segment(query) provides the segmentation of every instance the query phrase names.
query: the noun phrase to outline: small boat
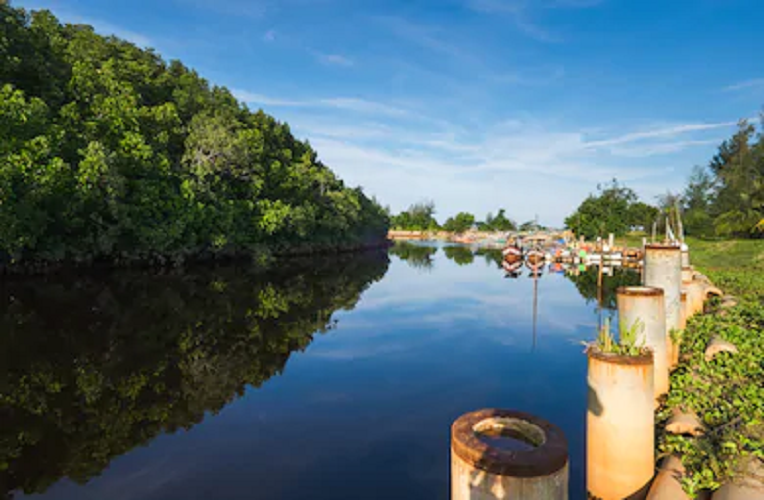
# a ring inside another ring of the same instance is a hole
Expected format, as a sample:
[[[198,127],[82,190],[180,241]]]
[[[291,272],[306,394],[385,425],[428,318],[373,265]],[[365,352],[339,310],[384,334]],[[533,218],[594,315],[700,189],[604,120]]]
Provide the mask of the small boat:
[[[504,262],[512,264],[518,262],[522,263],[523,257],[523,252],[521,248],[516,245],[507,245],[502,251],[502,255]]]
[[[527,251],[525,258],[526,262],[529,267],[536,267],[544,265],[546,261],[546,253],[536,248]]]
[[[522,265],[522,260],[511,263],[506,261],[502,262],[502,266],[506,273],[505,277],[511,278],[515,278],[519,277],[521,271]]]

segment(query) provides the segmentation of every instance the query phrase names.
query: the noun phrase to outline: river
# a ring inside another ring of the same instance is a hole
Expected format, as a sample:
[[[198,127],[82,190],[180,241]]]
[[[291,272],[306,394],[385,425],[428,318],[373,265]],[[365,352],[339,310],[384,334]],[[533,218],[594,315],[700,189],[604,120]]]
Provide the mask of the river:
[[[10,279],[0,282],[0,348],[3,378],[0,385],[0,493],[16,498],[48,500],[335,499],[447,499],[449,495],[449,443],[451,423],[462,413],[486,407],[510,408],[531,412],[564,429],[570,444],[571,499],[583,498],[586,400],[586,360],[581,343],[594,337],[601,318],[612,316],[614,287],[639,280],[635,275],[621,272],[605,280],[604,307],[598,307],[596,271],[573,278],[547,271],[540,277],[506,278],[495,253],[478,254],[466,248],[416,243],[381,252],[291,261],[275,271],[261,274],[238,264],[171,272],[123,271]]]

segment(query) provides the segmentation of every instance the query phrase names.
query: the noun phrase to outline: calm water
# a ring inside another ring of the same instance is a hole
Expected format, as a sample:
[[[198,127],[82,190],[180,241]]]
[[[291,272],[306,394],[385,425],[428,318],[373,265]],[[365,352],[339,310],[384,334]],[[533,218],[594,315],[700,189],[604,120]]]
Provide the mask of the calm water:
[[[571,498],[583,498],[583,456],[586,398],[585,367],[581,341],[592,338],[600,318],[596,302],[596,274],[588,273],[574,280],[547,272],[536,282],[526,274],[516,279],[505,278],[495,254],[477,255],[467,249],[403,246],[387,254],[369,254],[303,262],[264,276],[238,266],[155,275],[132,271],[91,277],[6,280],[0,286],[0,493],[19,498],[56,500],[323,499],[449,499],[449,434],[451,422],[464,412],[486,407],[507,407],[532,412],[561,426],[569,438],[571,455]],[[608,290],[635,278],[621,275],[607,280]],[[534,282],[538,287],[536,325],[533,312]]]

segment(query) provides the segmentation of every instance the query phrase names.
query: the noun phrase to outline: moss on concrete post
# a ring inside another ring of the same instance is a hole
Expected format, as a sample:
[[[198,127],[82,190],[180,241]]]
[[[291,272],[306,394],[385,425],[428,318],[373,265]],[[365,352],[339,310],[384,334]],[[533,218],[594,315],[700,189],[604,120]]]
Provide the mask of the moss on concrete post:
[[[589,496],[603,500],[643,499],[646,495],[655,470],[654,447],[654,375],[653,354],[649,351],[636,357],[603,353],[591,347],[588,352],[588,383],[589,389],[587,423],[587,488]]]
[[[451,433],[451,500],[568,500],[569,469],[567,440],[559,428],[537,417],[526,413],[510,410],[488,409],[465,414],[454,422]]]
[[[619,321],[621,328],[633,328],[637,324],[638,330],[637,342],[653,350],[654,370],[654,395],[657,401],[662,396],[668,393],[669,387],[669,370],[672,344],[666,333],[666,321],[664,291],[660,288],[652,287],[622,287],[617,290],[617,297]]]

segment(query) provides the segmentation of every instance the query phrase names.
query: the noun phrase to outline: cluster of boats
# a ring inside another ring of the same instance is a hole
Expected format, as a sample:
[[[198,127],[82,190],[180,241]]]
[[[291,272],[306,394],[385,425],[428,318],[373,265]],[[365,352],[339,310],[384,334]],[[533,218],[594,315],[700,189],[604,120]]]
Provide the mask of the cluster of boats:
[[[541,274],[546,264],[553,265],[558,272],[564,272],[564,269],[573,266],[580,266],[585,267],[594,265],[609,269],[615,267],[622,267],[637,268],[641,265],[642,253],[639,249],[612,247],[605,245],[593,246],[577,244],[570,246],[559,246],[549,249],[536,246],[526,247],[514,242],[505,246],[502,251],[502,266],[507,273],[507,277],[518,277],[524,265],[530,270],[533,277]]]
[[[525,249],[516,244],[509,244],[502,251],[502,266],[509,276],[517,277],[524,265],[530,269],[534,273],[540,273],[546,263],[550,261],[551,255],[539,248],[535,248]]]

